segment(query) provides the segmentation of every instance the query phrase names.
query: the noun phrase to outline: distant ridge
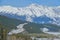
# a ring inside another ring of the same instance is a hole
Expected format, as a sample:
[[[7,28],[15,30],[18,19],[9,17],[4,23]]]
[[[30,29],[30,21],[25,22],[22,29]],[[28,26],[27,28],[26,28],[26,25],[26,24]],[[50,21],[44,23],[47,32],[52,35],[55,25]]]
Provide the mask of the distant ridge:
[[[0,6],[0,15],[2,15],[13,18],[20,19],[31,22],[38,23],[48,23],[60,25],[60,6],[54,7],[49,7],[35,4],[31,4],[30,6],[20,8],[9,6]]]

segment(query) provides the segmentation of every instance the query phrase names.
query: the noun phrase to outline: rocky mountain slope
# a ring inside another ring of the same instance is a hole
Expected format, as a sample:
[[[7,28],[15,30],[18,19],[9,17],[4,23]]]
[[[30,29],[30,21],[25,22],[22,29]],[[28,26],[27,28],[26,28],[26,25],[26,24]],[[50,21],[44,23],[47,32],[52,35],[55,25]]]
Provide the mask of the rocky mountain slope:
[[[0,6],[0,15],[3,15],[11,18],[15,18],[21,20],[23,20],[36,23],[42,23],[42,24],[46,23],[44,24],[48,23],[60,25],[60,6],[53,7],[49,7],[35,4],[32,4],[26,7],[22,7],[22,9],[20,6],[20,8],[9,6]]]

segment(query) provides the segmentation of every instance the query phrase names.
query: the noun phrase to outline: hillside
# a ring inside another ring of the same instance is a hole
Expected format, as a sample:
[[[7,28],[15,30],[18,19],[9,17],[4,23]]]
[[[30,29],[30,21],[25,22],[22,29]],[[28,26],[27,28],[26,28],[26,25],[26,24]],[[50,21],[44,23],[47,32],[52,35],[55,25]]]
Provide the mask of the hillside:
[[[13,29],[17,29],[16,25],[17,27],[19,24],[28,23],[26,26],[25,24],[23,28],[29,33],[42,33],[41,27],[42,28],[48,28],[50,32],[51,31],[55,32],[58,31],[56,32],[60,31],[60,26],[59,26],[52,24],[39,24],[28,22],[20,20],[10,18],[3,16],[0,15],[0,24],[1,24],[3,28],[7,28],[9,32],[10,31]]]
[[[16,26],[22,23],[23,23],[25,22],[20,20],[9,18],[8,18],[4,16],[1,16],[0,14],[0,24],[5,28],[10,29],[8,30],[15,29],[16,29]]]

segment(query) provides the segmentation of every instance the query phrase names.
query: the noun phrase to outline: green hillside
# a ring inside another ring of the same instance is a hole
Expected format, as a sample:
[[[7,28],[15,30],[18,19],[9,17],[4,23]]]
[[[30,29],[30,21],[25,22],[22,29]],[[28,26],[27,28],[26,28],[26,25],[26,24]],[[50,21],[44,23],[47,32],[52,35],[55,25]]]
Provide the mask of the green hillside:
[[[39,24],[28,22],[24,21],[11,18],[9,18],[4,16],[0,16],[0,26],[2,26],[4,28],[8,29],[8,31],[13,30],[11,29],[16,29],[16,25],[17,26],[20,24],[24,23],[28,23],[28,24],[24,26],[25,30],[30,33],[42,33],[42,32],[40,28],[46,28],[44,27],[51,29],[52,32],[52,30],[55,31],[60,31],[60,26],[59,26],[52,24]]]
[[[22,23],[23,23],[25,22],[20,20],[9,18],[8,18],[4,16],[0,16],[0,24],[4,27],[2,28],[6,28],[10,30],[12,29],[16,29],[16,26]]]

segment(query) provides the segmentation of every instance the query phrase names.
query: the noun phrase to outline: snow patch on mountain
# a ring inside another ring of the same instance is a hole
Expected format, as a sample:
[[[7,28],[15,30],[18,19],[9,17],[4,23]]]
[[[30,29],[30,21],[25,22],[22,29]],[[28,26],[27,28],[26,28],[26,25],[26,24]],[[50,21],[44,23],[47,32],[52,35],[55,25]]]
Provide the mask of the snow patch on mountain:
[[[25,27],[23,26],[29,23],[23,23],[25,24],[21,24],[17,26],[17,29],[15,29],[8,33],[8,35],[10,35],[20,33],[24,31],[25,31],[23,27]]]

